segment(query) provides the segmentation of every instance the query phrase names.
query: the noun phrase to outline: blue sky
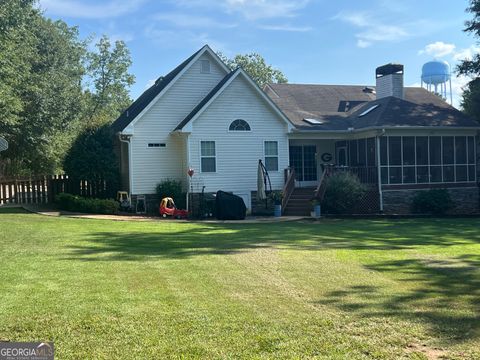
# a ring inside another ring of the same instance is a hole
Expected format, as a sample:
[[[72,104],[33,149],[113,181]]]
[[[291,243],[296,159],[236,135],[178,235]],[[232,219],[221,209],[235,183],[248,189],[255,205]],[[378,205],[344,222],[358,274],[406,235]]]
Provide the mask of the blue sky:
[[[453,66],[462,58],[468,57],[480,50],[472,36],[463,33],[464,22],[472,15],[465,13],[468,0],[296,0],[129,0],[39,0],[48,17],[64,19],[69,25],[78,25],[82,36],[106,34],[113,39],[123,39],[131,51],[133,63],[131,70],[137,81],[131,90],[132,98],[138,97],[152,80],[168,72],[192,53],[207,43],[216,51],[220,51],[230,57],[238,53],[258,52],[270,63],[284,72],[291,83],[347,84],[374,85],[374,71],[376,66],[389,62],[399,62],[405,65],[405,85],[419,85],[422,64],[434,58],[445,60]],[[453,77],[455,104],[467,79]]]

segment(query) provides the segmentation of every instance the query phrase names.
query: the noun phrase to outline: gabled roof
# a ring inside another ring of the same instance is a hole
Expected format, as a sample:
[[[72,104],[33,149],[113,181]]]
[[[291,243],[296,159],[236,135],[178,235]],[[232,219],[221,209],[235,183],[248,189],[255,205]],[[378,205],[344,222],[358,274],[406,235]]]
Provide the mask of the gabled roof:
[[[241,75],[251,84],[254,89],[267,103],[287,125],[289,132],[293,127],[293,125],[288,118],[265,93],[251,78],[242,68],[238,68],[226,75],[200,102],[182,121],[173,131],[180,131],[186,127],[186,125],[195,120],[209,105],[219,94],[225,90],[228,86],[237,76]]]
[[[182,121],[173,131],[181,130],[185,125],[189,123],[192,118],[198,113],[199,113],[202,108],[216,95],[229,79],[233,77],[239,70],[239,69],[234,70],[236,71],[232,71],[225,76],[202,100]]]
[[[123,130],[131,123],[132,123],[139,114],[150,105],[154,99],[178,77],[178,75],[188,67],[196,57],[207,51],[215,58],[217,58],[220,65],[224,68],[226,72],[229,71],[226,66],[210,48],[207,44],[193,54],[165,76],[159,77],[152,86],[143,93],[120,115],[120,117],[113,122],[112,127],[116,133]]]
[[[479,124],[458,110],[451,106],[438,96],[422,88],[408,87],[404,88],[405,98],[388,97],[376,100],[375,87],[368,87],[356,85],[315,85],[293,84],[269,84],[265,90],[270,97],[289,118],[298,130],[329,131],[346,131],[350,129],[358,129],[376,127],[395,127],[399,126],[422,127],[426,126],[467,127],[479,127]],[[303,119],[318,119],[322,124],[311,124]],[[380,105],[363,116],[358,116],[375,105]]]
[[[115,132],[121,131],[130,124],[139,113],[162,91],[190,62],[204,48],[201,48],[166,75],[158,78],[153,85],[149,88],[128,107],[112,125]]]

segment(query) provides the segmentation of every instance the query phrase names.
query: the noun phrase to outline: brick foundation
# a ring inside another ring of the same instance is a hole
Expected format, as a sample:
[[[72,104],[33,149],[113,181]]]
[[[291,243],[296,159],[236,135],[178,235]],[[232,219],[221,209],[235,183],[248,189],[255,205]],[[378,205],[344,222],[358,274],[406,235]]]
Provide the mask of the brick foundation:
[[[384,213],[389,214],[411,214],[411,206],[413,197],[420,191],[425,191],[429,189],[420,190],[402,189],[400,190],[383,190],[383,195]],[[468,214],[479,213],[479,191],[478,187],[474,187],[462,188],[458,187],[456,188],[448,188],[451,197],[455,204],[455,207],[448,213],[453,214]]]

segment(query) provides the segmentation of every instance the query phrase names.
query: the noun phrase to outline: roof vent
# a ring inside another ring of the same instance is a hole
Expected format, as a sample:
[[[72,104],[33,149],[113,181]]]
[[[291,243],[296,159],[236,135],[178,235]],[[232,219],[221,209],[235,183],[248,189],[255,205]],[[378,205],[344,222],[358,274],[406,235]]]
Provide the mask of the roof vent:
[[[378,106],[379,108],[379,104],[376,104],[372,106],[367,109],[360,114],[359,113],[358,117],[362,117],[366,115],[377,108]]]
[[[308,118],[304,118],[303,120],[308,123],[312,125],[320,125],[324,124],[324,122],[320,120]]]
[[[155,81],[155,85],[159,85],[158,84],[163,81],[164,77],[162,76],[161,76]]]
[[[375,89],[371,87],[365,87],[361,90],[365,93],[369,93],[373,94],[375,93]]]

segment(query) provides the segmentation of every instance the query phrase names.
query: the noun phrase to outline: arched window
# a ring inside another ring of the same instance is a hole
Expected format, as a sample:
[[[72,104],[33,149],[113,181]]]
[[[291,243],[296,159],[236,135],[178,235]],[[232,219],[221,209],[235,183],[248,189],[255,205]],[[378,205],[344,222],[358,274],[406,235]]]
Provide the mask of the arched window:
[[[241,119],[236,119],[230,124],[229,129],[231,131],[250,131],[251,129],[249,125],[245,120]]]

